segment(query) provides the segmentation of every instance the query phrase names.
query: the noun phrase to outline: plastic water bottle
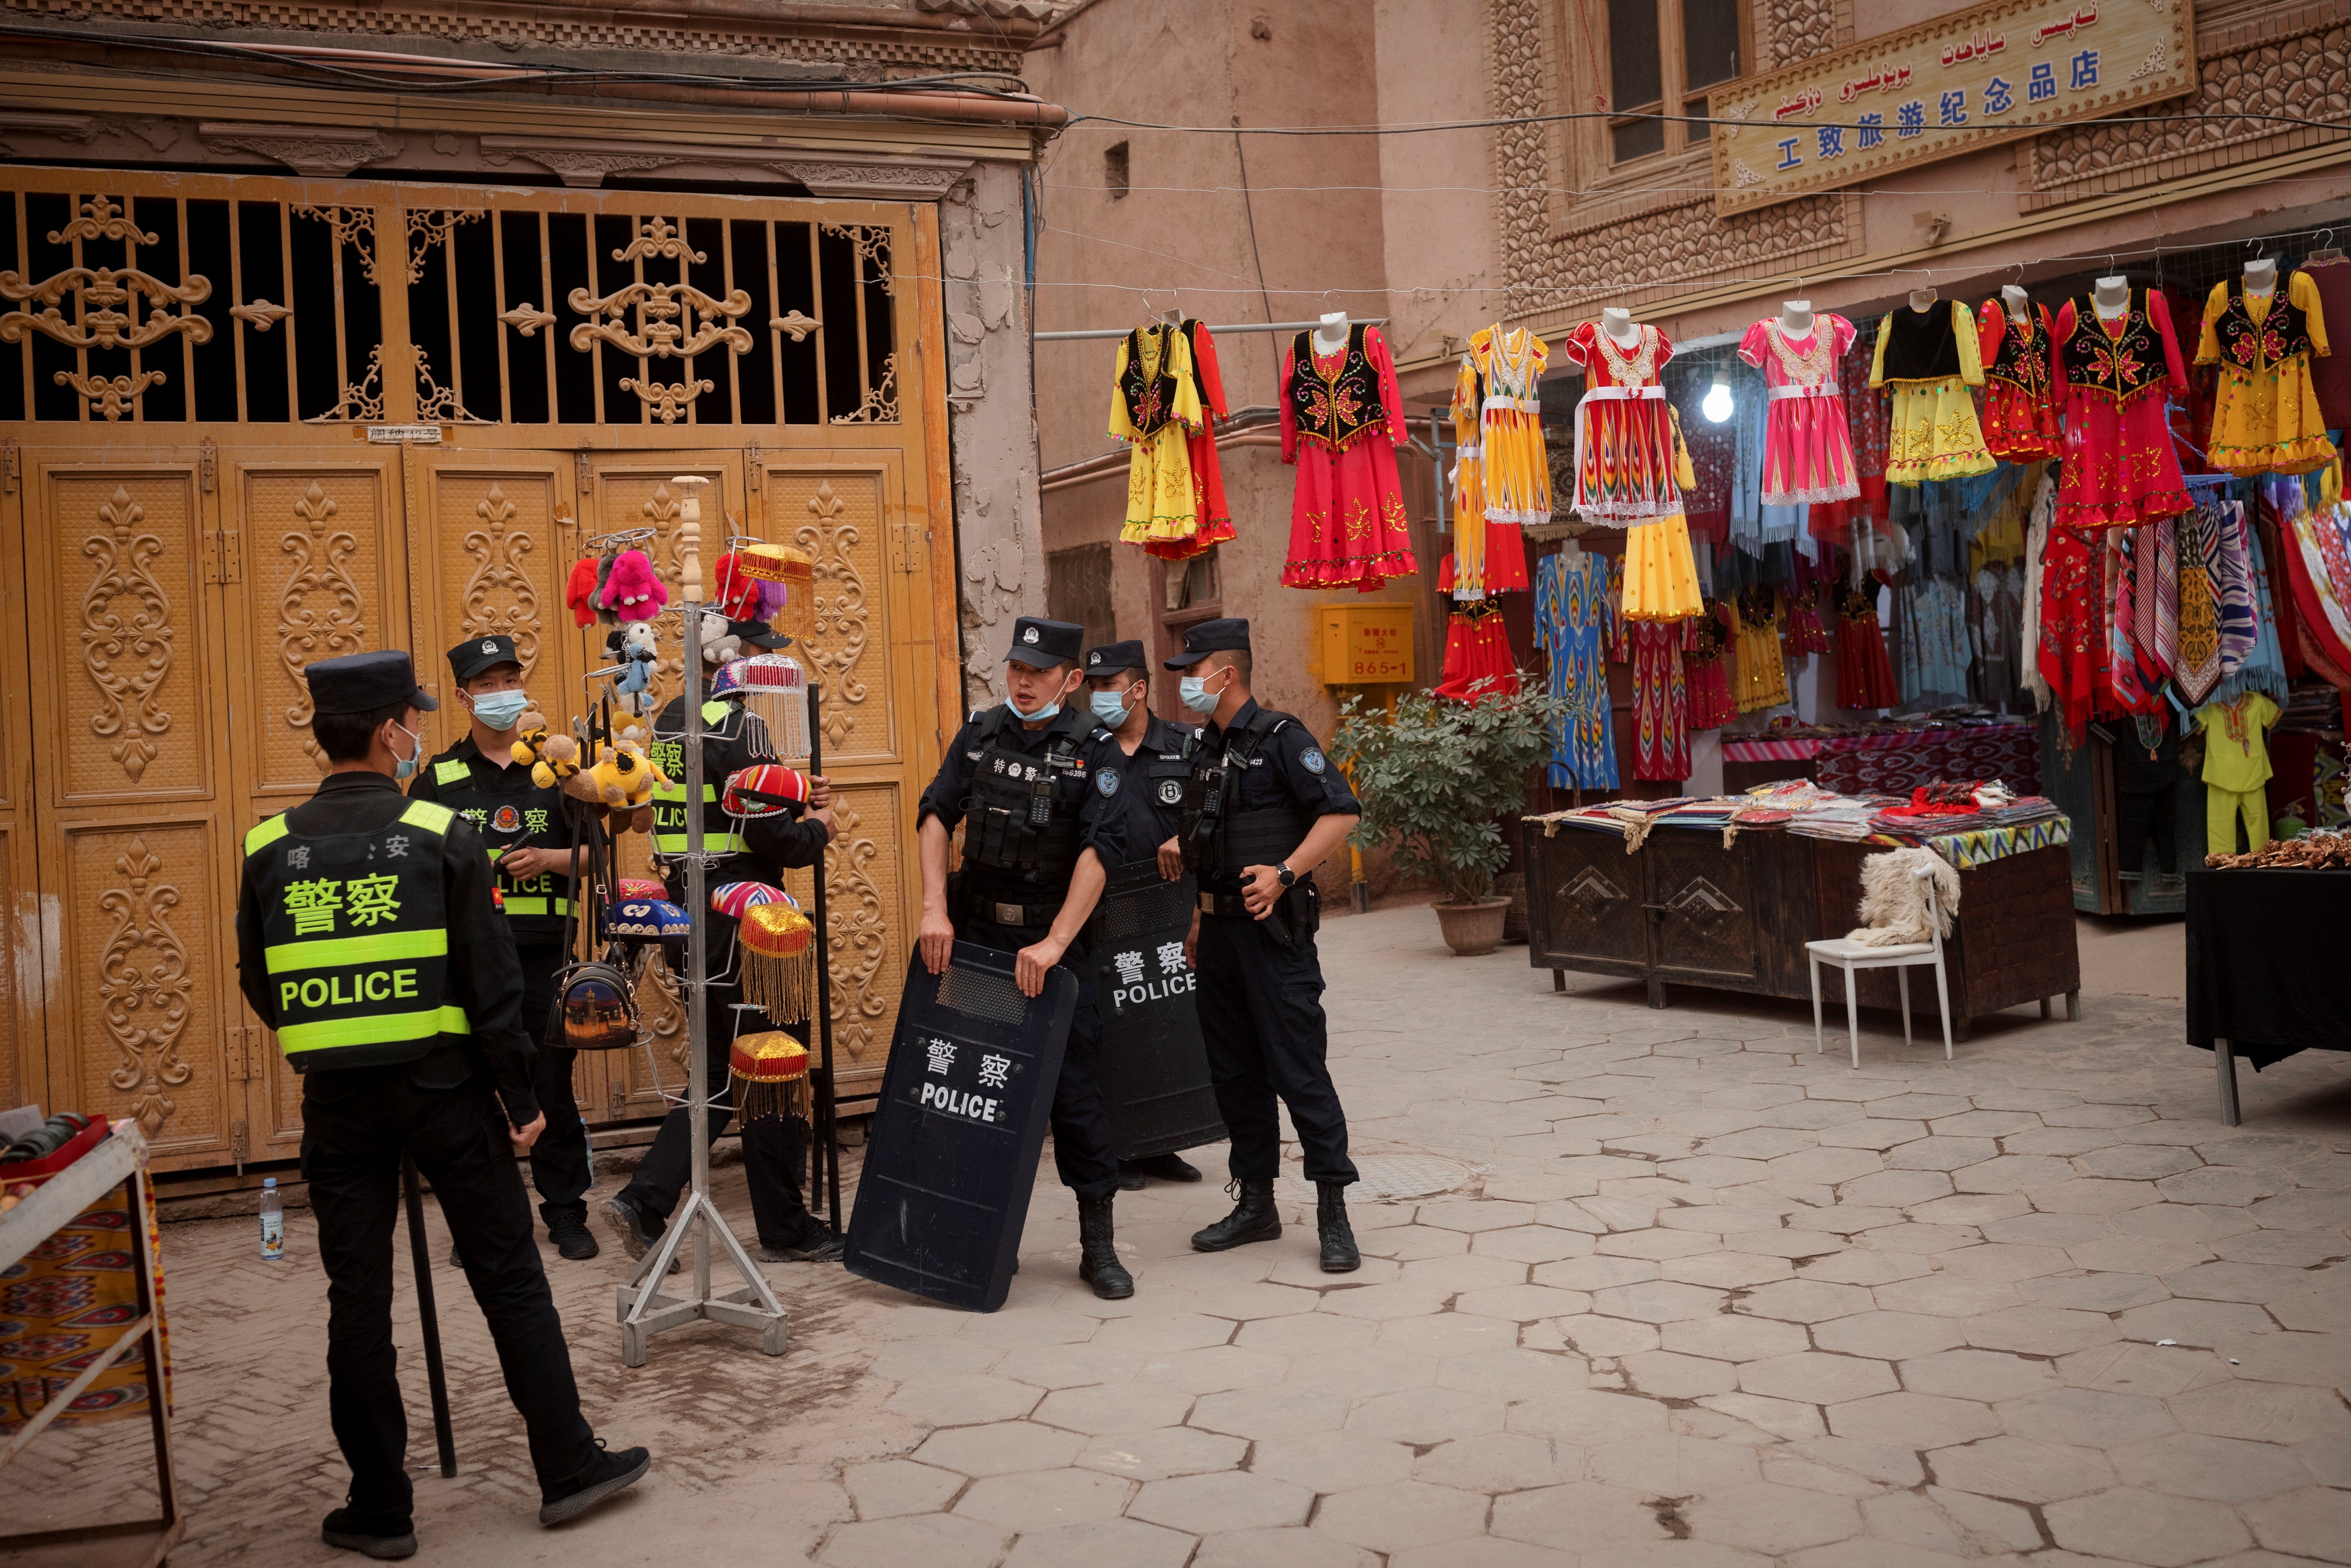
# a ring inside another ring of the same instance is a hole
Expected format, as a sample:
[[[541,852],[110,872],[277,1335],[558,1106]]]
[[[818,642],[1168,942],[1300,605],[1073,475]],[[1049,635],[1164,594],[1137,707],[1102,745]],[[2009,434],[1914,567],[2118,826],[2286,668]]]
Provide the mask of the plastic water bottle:
[[[275,1177],[264,1180],[259,1213],[261,1239],[260,1243],[261,1257],[266,1260],[278,1260],[284,1258],[284,1217],[282,1201]]]

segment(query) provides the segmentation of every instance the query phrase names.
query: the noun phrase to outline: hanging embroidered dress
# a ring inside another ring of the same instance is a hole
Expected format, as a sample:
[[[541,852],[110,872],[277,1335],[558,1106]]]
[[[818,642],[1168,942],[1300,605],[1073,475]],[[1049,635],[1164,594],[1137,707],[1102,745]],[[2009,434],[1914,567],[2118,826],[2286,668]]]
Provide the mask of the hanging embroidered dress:
[[[1976,323],[1965,304],[1956,300],[1920,311],[1904,304],[1887,314],[1880,327],[1869,384],[1891,388],[1892,403],[1886,478],[1889,484],[1911,485],[1988,473],[1998,465],[1986,447],[1970,389],[1984,382]]]
[[[2218,364],[2220,380],[2207,455],[2213,469],[2239,475],[2302,474],[2325,466],[2335,455],[2311,373],[2312,358],[2330,354],[2317,285],[2306,271],[2291,275],[2284,299],[2247,291],[2240,276],[2216,284],[2206,303],[2196,364]]]
[[[1625,622],[1621,626],[1617,657],[1632,664],[1636,739],[1633,777],[1645,781],[1679,781],[1690,777],[1687,685],[1684,655],[1693,621]]]
[[[1731,691],[1730,620],[1736,612],[1725,601],[1707,600],[1700,614],[1690,621],[1684,654],[1690,730],[1718,728],[1736,718],[1740,713]]]
[[[1477,517],[1469,518],[1470,497],[1457,490],[1456,597],[1472,598],[1493,592],[1523,591],[1529,587],[1522,527],[1550,521],[1552,508],[1548,460],[1540,421],[1539,385],[1549,347],[1530,330],[1506,331],[1497,324],[1474,333],[1457,378],[1453,411],[1457,439],[1474,450]]]
[[[1190,351],[1194,385],[1204,415],[1199,428],[1187,434],[1186,445],[1194,488],[1196,528],[1188,538],[1145,541],[1144,553],[1173,560],[1186,559],[1237,537],[1225,497],[1215,433],[1216,422],[1229,417],[1212,333],[1204,322],[1186,319],[1181,328]]]
[[[1554,731],[1547,780],[1552,788],[1614,790],[1619,781],[1604,654],[1617,630],[1608,561],[1605,556],[1580,551],[1544,556],[1537,565],[1535,643],[1550,655],[1549,695],[1570,704],[1573,712]]]
[[[1474,601],[1450,614],[1440,684],[1432,689],[1432,695],[1464,702],[1474,702],[1489,696],[1513,695],[1520,686],[1500,609],[1489,601]]]
[[[1761,504],[1768,506],[1833,503],[1859,496],[1848,415],[1835,368],[1857,331],[1849,320],[1835,314],[1820,314],[1803,337],[1791,337],[1775,319],[1761,319],[1750,327],[1738,350],[1740,358],[1762,371],[1770,395],[1761,478]]]
[[[1756,585],[1741,591],[1736,599],[1737,621],[1732,695],[1739,714],[1747,714],[1790,703],[1780,632],[1780,616],[1777,592],[1768,586]]]
[[[1568,358],[1587,370],[1587,390],[1577,406],[1575,509],[1588,520],[1618,526],[1680,514],[1682,506],[1669,413],[1659,372],[1673,352],[1670,341],[1652,325],[1636,327],[1637,344],[1628,352],[1594,322],[1576,327],[1563,344]]]
[[[1394,449],[1408,438],[1394,366],[1378,329],[1353,323],[1344,350],[1328,356],[1315,350],[1311,330],[1299,332],[1282,361],[1280,393],[1282,461],[1298,466],[1289,555],[1280,579],[1286,586],[1307,589],[1352,587],[1373,592],[1387,579],[1416,572]]]
[[[1440,592],[1456,593],[1459,576],[1475,575],[1479,592],[1459,597],[1482,597],[1488,544],[1481,434],[1483,384],[1474,356],[1464,353],[1459,362],[1450,412],[1454,427],[1455,464],[1452,473],[1452,526],[1455,548],[1447,559],[1456,566],[1450,579],[1440,583]]]
[[[1836,706],[1861,710],[1892,708],[1900,701],[1876,609],[1876,582],[1866,578],[1860,588],[1841,584],[1834,590],[1838,619]]]
[[[1199,521],[1188,438],[1201,428],[1203,414],[1188,341],[1179,329],[1155,323],[1130,332],[1116,352],[1108,434],[1131,444],[1130,484],[1122,541],[1144,545],[1189,540],[1196,533]]]
[[[2165,408],[2166,395],[2186,395],[2188,380],[2161,293],[2134,288],[2123,315],[2111,321],[2101,319],[2089,297],[2065,302],[2053,325],[2053,384],[2064,399],[2064,447],[2056,527],[2060,528],[2090,529],[2131,526],[2186,511],[2190,507]]]
[[[2052,391],[2049,344],[2051,330],[2047,308],[2036,303],[2028,304],[2026,320],[2018,323],[2000,299],[1986,300],[1980,314],[1979,357],[1984,371],[1983,432],[1987,448],[1995,458],[2020,464],[2059,455],[2063,439]]]

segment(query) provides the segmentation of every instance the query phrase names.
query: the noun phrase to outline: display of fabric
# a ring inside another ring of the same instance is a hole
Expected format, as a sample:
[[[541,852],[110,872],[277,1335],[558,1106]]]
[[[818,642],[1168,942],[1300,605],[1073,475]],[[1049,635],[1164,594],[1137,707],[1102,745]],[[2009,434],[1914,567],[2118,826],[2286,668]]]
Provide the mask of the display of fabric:
[[[1815,315],[1810,330],[1801,336],[1789,335],[1775,318],[1757,321],[1747,330],[1739,348],[1739,357],[1763,372],[1769,398],[1760,497],[1766,506],[1834,502],[1859,496],[1849,424],[1836,365],[1856,336],[1854,325],[1841,315]]]
[[[1190,351],[1195,388],[1203,413],[1200,429],[1188,434],[1186,444],[1194,486],[1196,526],[1190,537],[1144,541],[1145,553],[1167,559],[1184,560],[1237,537],[1225,497],[1216,435],[1217,423],[1229,415],[1211,329],[1196,319],[1186,319],[1181,324]]]
[[[1281,580],[1285,586],[1306,589],[1353,587],[1372,592],[1385,580],[1416,572],[1394,451],[1409,438],[1393,362],[1379,329],[1358,322],[1351,325],[1345,348],[1328,356],[1316,350],[1311,329],[1297,333],[1281,364],[1279,398],[1283,462],[1298,467],[1289,551]]]
[[[1853,502],[1813,510],[1808,524],[1818,538],[1844,538],[1848,523],[1883,522],[1886,517],[1886,472],[1890,435],[1889,394],[1870,383],[1877,333],[1856,338],[1840,360],[1839,382],[1844,388],[1858,494]]]
[[[1203,413],[1187,337],[1177,328],[1156,323],[1134,329],[1121,342],[1115,359],[1108,434],[1131,445],[1129,492],[1122,541],[1144,545],[1189,540],[1198,529],[1197,499],[1191,460],[1190,436],[1203,429]]]
[[[1673,353],[1671,342],[1654,326],[1636,326],[1636,346],[1627,351],[1593,321],[1576,326],[1562,346],[1569,359],[1585,369],[1587,388],[1576,410],[1574,508],[1586,519],[1617,526],[1678,514],[1682,505],[1670,415],[1659,373]]]
[[[2094,546],[2103,550],[2105,560],[2105,661],[2102,666],[2105,699],[2113,713],[2152,714],[2162,698],[2148,689],[2142,673],[2137,640],[2137,617],[2138,567],[2137,538],[2134,530],[2115,529],[2106,531]]]
[[[2182,699],[2194,706],[2209,696],[2223,674],[2220,639],[2220,609],[2214,568],[2219,549],[2211,535],[2215,523],[2207,519],[2215,509],[2209,502],[2177,518],[2178,590],[2178,641],[2172,679]]]
[[[1548,695],[1570,704],[1573,714],[1555,729],[1547,780],[1552,788],[1614,789],[1619,785],[1606,666],[1606,648],[1615,639],[1617,625],[1607,557],[1572,547],[1568,550],[1541,558],[1537,570],[1535,644],[1549,654]]]
[[[1822,545],[1816,556],[1805,553],[1805,541],[1800,541],[1792,553],[1793,573],[1786,591],[1785,617],[1785,641],[1788,653],[1797,655],[1831,653],[1834,644],[1824,623],[1822,606],[1823,590],[1833,588],[1838,580],[1836,552]]]
[[[2020,721],[2000,724],[1934,727],[1835,734],[1823,738],[1816,755],[1819,787],[1850,796],[1905,794],[1922,785],[1955,779],[1998,779],[2021,795],[2033,794],[2042,788],[2036,727]]]
[[[152,1186],[141,1182],[144,1212],[134,1214],[124,1206],[120,1186],[93,1200],[7,1270],[0,1293],[6,1338],[0,1340],[0,1436],[14,1435],[68,1387],[139,1318],[141,1302],[133,1227],[144,1228],[148,1258],[155,1260],[152,1309],[162,1316],[165,1286]],[[130,1350],[51,1418],[50,1428],[88,1426],[152,1415],[147,1382],[147,1345]],[[162,1343],[162,1383],[167,1404],[172,1396],[172,1376],[168,1330]]]
[[[1835,600],[1838,617],[1836,705],[1851,709],[1882,709],[1895,707],[1900,700],[1876,610],[1876,582],[1866,579],[1861,588],[1839,586]]]
[[[2024,321],[2016,321],[2001,299],[1986,300],[1980,314],[1979,353],[1986,379],[1982,425],[1987,449],[1999,460],[2021,463],[2059,455],[2063,439],[2052,391],[2049,343],[2052,329],[2046,307],[2029,302]]]
[[[1522,591],[1529,587],[1522,527],[1550,522],[1552,509],[1549,464],[1540,417],[1539,383],[1550,352],[1542,340],[1526,329],[1505,330],[1497,323],[1473,334],[1455,391],[1455,422],[1458,437],[1466,412],[1474,413],[1482,528],[1461,529],[1457,545],[1458,597],[1480,597],[1489,592]],[[1470,411],[1462,409],[1465,381],[1471,402]]]
[[[2104,658],[2105,634],[2100,603],[2104,580],[2104,549],[2074,530],[2054,527],[2049,533],[2043,559],[2041,612],[2036,653],[2037,664],[2072,746],[2082,745],[2094,710],[2098,666]]]
[[[2351,355],[2326,355],[2312,360],[2309,368],[2323,427],[2335,430],[2351,429]],[[2315,256],[2305,261],[2300,271],[2311,280],[2324,317],[2338,323],[2351,319],[2351,261],[2338,254],[2322,258]]]
[[[1680,621],[1698,612],[1701,603],[1693,553],[1685,517],[1678,514],[1631,527],[1627,531],[1623,582],[1622,615],[1628,621]]]
[[[2284,298],[2251,292],[2238,275],[2215,285],[2205,304],[2196,362],[2219,366],[2219,384],[2207,457],[2212,468],[2240,475],[2306,473],[2324,466],[2335,456],[2310,371],[2314,358],[2328,356],[2329,349],[2318,287],[2306,272],[2296,270],[2288,280]]]
[[[1467,702],[1517,693],[1520,685],[1499,608],[1487,601],[1476,601],[1456,610],[1448,619],[1447,636],[1440,683],[1432,691],[1432,695]]]
[[[1993,562],[1978,570],[1970,583],[1967,600],[1968,633],[1976,672],[1975,695],[1980,701],[2007,708],[2022,707],[2021,667],[2022,661],[2022,573],[2003,562]]]
[[[2053,474],[2045,469],[2032,490],[2026,527],[2024,561],[2024,581],[2019,678],[2021,686],[2032,695],[2036,712],[2053,706],[2051,688],[2040,667],[2039,648],[2044,570],[2043,560],[2054,514],[2057,486]]]
[[[1967,700],[1970,662],[1965,594],[1958,583],[1932,578],[1914,585],[1910,592],[1896,594],[1903,702],[1931,707]]]
[[[1772,589],[1757,584],[1741,591],[1736,600],[1737,624],[1734,647],[1733,697],[1739,714],[1748,714],[1791,703],[1780,634],[1779,594]]]
[[[1622,632],[1633,674],[1636,729],[1634,777],[1639,780],[1677,782],[1690,777],[1689,708],[1684,654],[1692,621],[1626,622]]]
[[[1732,692],[1732,621],[1737,612],[1728,603],[1719,600],[1706,600],[1700,613],[1689,622],[1684,655],[1688,706],[1688,721],[1691,731],[1718,728],[1736,718],[1740,712]]]
[[[2284,494],[2281,498],[2282,545],[2287,569],[2286,575],[2301,621],[2298,631],[2335,672],[2351,671],[2351,511],[2340,505],[2311,507],[2298,486],[2274,486]]]
[[[2090,297],[2066,301],[2053,325],[2053,383],[2064,401],[2064,443],[2057,525],[2082,530],[2130,526],[2185,511],[2189,505],[2165,409],[2165,395],[2187,393],[2186,374],[2162,294],[2142,288],[2132,290],[2126,311],[2112,321],[2100,317]]]
[[[1890,312],[1881,322],[1869,384],[1892,390],[1886,480],[1889,484],[1908,485],[1991,472],[1996,462],[1986,447],[1970,389],[1984,382],[1979,336],[1972,315],[1963,302],[1954,301],[1921,311],[1906,305]]]

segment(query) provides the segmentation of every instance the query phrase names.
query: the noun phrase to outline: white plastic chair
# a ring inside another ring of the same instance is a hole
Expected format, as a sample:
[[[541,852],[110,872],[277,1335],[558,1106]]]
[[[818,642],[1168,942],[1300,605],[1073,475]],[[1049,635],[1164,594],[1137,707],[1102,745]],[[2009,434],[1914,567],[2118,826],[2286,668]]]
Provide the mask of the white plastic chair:
[[[1824,1050],[1821,968],[1825,962],[1843,970],[1853,1067],[1860,1065],[1855,974],[1856,970],[1893,967],[1896,970],[1906,1046],[1913,1042],[1907,979],[1907,967],[1933,966],[1940,1009],[1947,1063],[1952,1059],[1953,1047],[1939,906],[1930,868],[1922,868],[1911,873],[1923,883],[1931,941],[1876,946],[1842,937],[1807,942],[1815,1025],[1816,1054]]]

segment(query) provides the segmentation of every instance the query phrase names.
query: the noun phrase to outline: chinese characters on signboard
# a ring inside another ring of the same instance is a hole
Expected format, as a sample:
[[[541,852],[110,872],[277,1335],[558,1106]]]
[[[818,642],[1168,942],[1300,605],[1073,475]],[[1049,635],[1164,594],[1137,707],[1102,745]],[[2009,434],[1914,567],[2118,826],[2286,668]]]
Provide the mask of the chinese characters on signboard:
[[[2001,0],[1813,58],[1721,93],[1714,112],[1739,124],[1716,124],[1712,137],[1719,215],[1743,212],[2022,135],[2046,124],[2115,115],[2191,92],[2198,83],[2191,0]]]
[[[967,1056],[961,1043],[933,1035],[921,1040],[927,1067],[914,1095],[917,1106],[988,1126],[1005,1124],[1009,1107],[1000,1092],[1006,1090],[1015,1065],[1010,1058],[994,1051],[979,1051],[974,1061],[966,1062],[963,1075],[973,1087],[956,1088],[958,1063]]]

